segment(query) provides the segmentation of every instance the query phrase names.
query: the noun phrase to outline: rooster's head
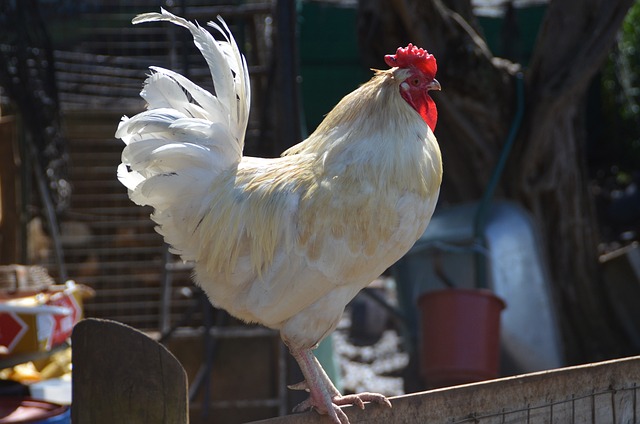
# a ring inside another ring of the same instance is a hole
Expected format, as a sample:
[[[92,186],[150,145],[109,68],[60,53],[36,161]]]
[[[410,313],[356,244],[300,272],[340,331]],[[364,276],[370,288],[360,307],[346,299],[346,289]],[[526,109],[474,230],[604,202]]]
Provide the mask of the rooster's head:
[[[434,102],[427,91],[441,89],[440,83],[434,78],[437,70],[437,65],[435,57],[422,48],[409,44],[406,48],[397,48],[396,55],[385,55],[385,61],[388,66],[399,68],[395,74],[399,79],[399,87],[400,93],[404,100],[417,111],[430,128],[434,131],[437,120],[437,110]]]

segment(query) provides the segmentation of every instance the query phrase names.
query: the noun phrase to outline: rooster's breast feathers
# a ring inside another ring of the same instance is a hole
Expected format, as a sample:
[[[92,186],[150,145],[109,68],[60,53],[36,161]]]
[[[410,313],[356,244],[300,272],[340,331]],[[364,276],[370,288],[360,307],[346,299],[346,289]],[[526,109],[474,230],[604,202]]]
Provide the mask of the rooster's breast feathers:
[[[215,180],[207,197],[207,210],[189,245],[199,247],[200,256],[195,259],[198,282],[210,291],[212,300],[244,319],[276,327],[334,291],[342,294],[330,305],[341,311],[350,298],[339,290],[346,289],[353,295],[376,277],[406,252],[423,231],[435,207],[438,192],[439,176],[429,177],[430,167],[438,167],[439,153],[417,135],[412,148],[407,148],[404,172],[409,172],[409,182],[388,181],[392,168],[379,144],[395,144],[388,140],[349,140],[353,144],[369,144],[371,150],[379,150],[377,155],[367,154],[368,160],[362,164],[357,155],[350,155],[347,148],[341,160],[333,163],[328,150],[321,153],[312,153],[309,149],[277,159],[243,158],[238,167]],[[429,155],[434,156],[435,162],[430,162]],[[435,190],[429,191],[433,183]]]

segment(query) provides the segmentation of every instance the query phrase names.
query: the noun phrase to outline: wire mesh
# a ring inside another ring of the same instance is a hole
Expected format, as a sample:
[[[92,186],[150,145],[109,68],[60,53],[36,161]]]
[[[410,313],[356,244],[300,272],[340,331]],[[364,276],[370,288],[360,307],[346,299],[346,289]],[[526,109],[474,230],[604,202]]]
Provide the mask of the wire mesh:
[[[589,393],[581,395],[574,395],[560,400],[546,399],[538,399],[519,408],[503,408],[499,411],[479,414],[473,414],[463,419],[452,421],[452,424],[464,424],[468,423],[479,424],[524,424],[555,423],[559,424],[638,423],[640,419],[638,412],[639,393],[637,382],[630,385],[621,387],[610,387],[602,389],[594,389]]]
[[[248,3],[231,0],[213,1],[186,0],[162,3],[152,0],[105,0],[76,3],[60,0],[41,3],[41,14],[46,15],[55,58],[56,76],[70,156],[70,181],[73,188],[71,202],[62,219],[62,240],[69,277],[95,288],[97,296],[84,306],[87,316],[114,319],[142,329],[156,330],[164,324],[181,320],[194,301],[189,295],[192,286],[189,269],[172,272],[172,287],[168,297],[162,295],[162,281],[165,270],[164,245],[149,217],[151,209],[138,207],[129,200],[125,188],[117,181],[116,172],[123,144],[113,137],[121,115],[132,115],[145,109],[139,93],[150,66],[161,66],[180,72],[208,90],[212,90],[208,67],[194,46],[188,31],[166,24],[131,25],[131,19],[139,13],[159,10],[161,6],[202,24],[222,15],[231,28],[248,61],[253,87],[253,104],[245,148],[249,152],[265,141],[260,118],[270,56],[269,31],[272,0],[260,0]],[[201,311],[196,310],[186,325],[200,325]],[[50,257],[41,261],[56,277],[56,268]],[[163,299],[171,301],[169,307],[162,308]],[[161,317],[164,310],[169,316]]]

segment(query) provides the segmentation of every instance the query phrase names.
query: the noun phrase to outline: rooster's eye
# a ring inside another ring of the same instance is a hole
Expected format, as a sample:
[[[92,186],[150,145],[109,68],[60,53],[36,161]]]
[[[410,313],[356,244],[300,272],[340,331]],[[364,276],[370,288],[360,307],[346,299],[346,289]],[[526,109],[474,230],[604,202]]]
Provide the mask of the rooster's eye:
[[[416,86],[420,85],[420,79],[418,78],[414,78],[411,80],[411,84],[414,86]]]

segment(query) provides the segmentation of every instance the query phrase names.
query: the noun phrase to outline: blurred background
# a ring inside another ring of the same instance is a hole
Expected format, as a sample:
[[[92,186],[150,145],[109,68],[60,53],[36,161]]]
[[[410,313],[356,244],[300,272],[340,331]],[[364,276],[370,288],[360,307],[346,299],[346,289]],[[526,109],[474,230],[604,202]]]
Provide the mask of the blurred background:
[[[115,176],[123,144],[112,137],[120,119],[145,109],[139,92],[150,65],[170,68],[212,91],[209,72],[187,32],[169,25],[130,25],[135,14],[164,8],[202,24],[223,15],[248,60],[253,93],[245,155],[272,157],[309,135],[340,98],[371,77],[370,68],[384,68],[383,56],[412,41],[437,56],[443,91],[434,95],[440,116],[436,133],[443,152],[445,177],[434,222],[407,257],[352,302],[336,334],[318,354],[347,392],[370,390],[395,395],[436,386],[421,371],[421,295],[446,287],[490,289],[503,300],[500,376],[632,355],[640,353],[640,259],[637,243],[640,237],[640,30],[637,25],[640,5],[632,0],[591,1],[589,7],[566,0],[370,0],[282,1],[28,0],[0,2],[0,243],[1,287],[11,292],[19,279],[16,264],[27,266],[20,271],[35,283],[75,281],[94,292],[82,302],[84,316],[112,319],[148,332],[165,343],[183,364],[191,380],[193,422],[206,422],[214,412],[224,422],[240,422],[282,414],[297,402],[281,388],[296,379],[277,334],[245,326],[211,307],[190,280],[191,267],[169,254],[149,217],[151,210],[134,205]],[[251,389],[239,378],[246,363],[253,363]]]

